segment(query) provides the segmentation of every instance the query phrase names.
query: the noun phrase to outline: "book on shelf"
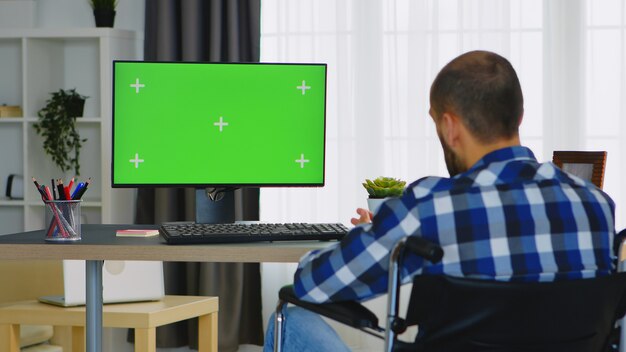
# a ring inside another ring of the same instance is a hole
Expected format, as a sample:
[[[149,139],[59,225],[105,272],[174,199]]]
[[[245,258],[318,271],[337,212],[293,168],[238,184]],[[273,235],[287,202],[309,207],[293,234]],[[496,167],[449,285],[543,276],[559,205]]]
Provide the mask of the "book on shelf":
[[[5,117],[21,117],[23,116],[21,107],[19,106],[14,106],[0,105],[0,118]]]

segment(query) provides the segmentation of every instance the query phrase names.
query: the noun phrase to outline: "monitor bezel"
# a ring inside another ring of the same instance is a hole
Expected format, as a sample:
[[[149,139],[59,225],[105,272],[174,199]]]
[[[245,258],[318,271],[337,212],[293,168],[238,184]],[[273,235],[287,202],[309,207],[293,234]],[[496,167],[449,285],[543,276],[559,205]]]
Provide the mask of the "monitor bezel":
[[[112,188],[180,188],[184,187],[193,188],[234,188],[257,187],[305,187],[316,188],[325,186],[326,164],[326,124],[327,120],[328,68],[326,63],[291,63],[269,62],[198,62],[176,61],[112,60],[111,111],[111,184]],[[115,152],[115,69],[117,63],[176,64],[222,65],[278,65],[291,66],[295,65],[314,66],[324,66],[324,103],[323,140],[322,173],[322,179],[321,183],[218,183],[143,183],[139,184],[131,183],[115,183],[115,176],[114,160]]]

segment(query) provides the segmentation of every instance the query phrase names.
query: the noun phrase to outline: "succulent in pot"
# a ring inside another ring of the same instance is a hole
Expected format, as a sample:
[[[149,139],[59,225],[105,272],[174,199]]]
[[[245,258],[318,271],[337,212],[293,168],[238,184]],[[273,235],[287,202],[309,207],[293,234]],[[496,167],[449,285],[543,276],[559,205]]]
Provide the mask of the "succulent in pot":
[[[363,187],[367,190],[369,196],[368,199],[368,204],[369,210],[373,213],[375,213],[383,202],[388,198],[401,196],[406,186],[406,181],[390,177],[385,177],[381,176],[373,180],[366,179],[364,183],[362,183]]]

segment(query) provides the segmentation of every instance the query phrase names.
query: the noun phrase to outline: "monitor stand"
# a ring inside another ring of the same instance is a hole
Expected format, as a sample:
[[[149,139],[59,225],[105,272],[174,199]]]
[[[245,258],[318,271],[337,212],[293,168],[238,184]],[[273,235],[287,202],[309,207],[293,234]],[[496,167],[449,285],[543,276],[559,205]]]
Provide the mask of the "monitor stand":
[[[209,198],[205,189],[196,189],[196,223],[235,223],[235,212],[234,189],[224,191],[222,199],[215,201]]]

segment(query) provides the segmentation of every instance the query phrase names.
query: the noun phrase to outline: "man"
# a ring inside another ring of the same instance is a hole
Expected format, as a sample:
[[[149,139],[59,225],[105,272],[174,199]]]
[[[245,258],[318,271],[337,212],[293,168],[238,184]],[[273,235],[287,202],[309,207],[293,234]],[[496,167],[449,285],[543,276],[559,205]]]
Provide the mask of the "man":
[[[294,278],[295,293],[302,299],[317,303],[347,300],[365,300],[386,292],[389,254],[394,245],[404,236],[421,236],[440,245],[445,252],[441,263],[432,264],[414,256],[406,259],[402,272],[406,283],[417,274],[431,275],[442,274],[491,280],[545,281],[582,278],[607,275],[612,271],[611,248],[614,231],[614,203],[606,194],[589,183],[563,172],[551,163],[539,164],[530,150],[520,145],[518,130],[523,114],[523,98],[519,81],[511,64],[504,58],[491,52],[474,51],[459,56],[444,67],[433,82],[430,94],[430,112],[443,148],[450,178],[426,177],[408,186],[402,197],[385,202],[374,216],[364,209],[358,209],[359,218],[351,221],[357,226],[337,245],[309,253],[302,258]],[[317,315],[290,308],[286,319],[284,336],[285,350],[321,350],[317,344],[324,343],[334,352],[348,349]],[[270,324],[265,350],[271,349],[273,328]]]

